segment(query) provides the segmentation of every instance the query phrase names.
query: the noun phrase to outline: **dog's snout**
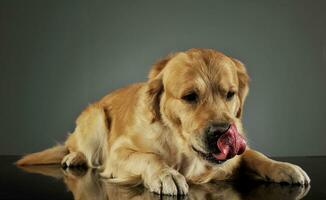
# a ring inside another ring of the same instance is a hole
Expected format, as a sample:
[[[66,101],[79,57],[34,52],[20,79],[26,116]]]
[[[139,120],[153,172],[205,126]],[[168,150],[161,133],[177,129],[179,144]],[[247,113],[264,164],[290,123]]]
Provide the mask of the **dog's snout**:
[[[212,123],[207,127],[205,137],[205,143],[207,147],[207,149],[211,152],[218,153],[219,151],[219,150],[216,145],[217,142],[220,137],[221,136],[230,128],[230,124],[228,123]]]
[[[228,123],[214,123],[210,125],[208,129],[208,132],[209,134],[220,135],[224,133],[230,128],[230,124]]]

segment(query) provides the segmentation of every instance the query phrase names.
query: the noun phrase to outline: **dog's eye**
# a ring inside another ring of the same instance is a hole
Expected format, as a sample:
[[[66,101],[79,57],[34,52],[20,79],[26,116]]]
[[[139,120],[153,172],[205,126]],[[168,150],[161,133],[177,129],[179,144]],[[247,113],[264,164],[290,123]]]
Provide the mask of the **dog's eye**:
[[[192,103],[197,101],[198,100],[198,96],[197,93],[193,92],[192,92],[188,94],[183,96],[182,99],[188,102]]]
[[[230,91],[229,91],[226,96],[226,99],[229,100],[230,100],[234,97],[235,93],[236,92]]]

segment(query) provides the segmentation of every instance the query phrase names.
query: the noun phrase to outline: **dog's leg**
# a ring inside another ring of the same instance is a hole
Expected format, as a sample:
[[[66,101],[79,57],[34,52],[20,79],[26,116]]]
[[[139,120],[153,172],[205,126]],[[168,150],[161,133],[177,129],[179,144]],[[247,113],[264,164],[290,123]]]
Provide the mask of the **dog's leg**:
[[[97,168],[103,164],[105,157],[107,145],[107,138],[108,132],[106,115],[103,109],[95,104],[88,107],[77,119],[75,131],[70,135],[65,144],[69,150],[69,154],[65,156],[61,163],[66,166],[71,167],[85,164],[89,167],[93,168]]]
[[[137,176],[142,178],[144,186],[148,188],[152,192],[159,194],[176,195],[183,195],[188,193],[188,186],[185,177],[176,170],[170,167],[161,159],[159,155],[149,152],[141,152],[137,151],[124,147],[120,147],[112,152],[108,162],[115,163],[113,173],[113,182],[116,178],[116,182],[120,182],[119,180],[120,178],[121,182],[128,181],[128,177],[133,177]],[[110,176],[112,168],[107,167],[102,175],[106,176]],[[114,162],[111,162],[113,158]]]
[[[242,155],[243,164],[257,175],[259,176],[257,177],[266,181],[277,182],[279,183],[284,182],[292,184],[298,184],[305,185],[310,183],[310,179],[304,170],[302,170],[299,166],[285,162],[281,162],[273,160],[258,152],[253,150],[249,149]]]
[[[83,153],[79,152],[70,152],[70,153],[66,155],[63,159],[61,163],[62,165],[67,167],[82,166],[87,165],[87,161],[85,155]]]

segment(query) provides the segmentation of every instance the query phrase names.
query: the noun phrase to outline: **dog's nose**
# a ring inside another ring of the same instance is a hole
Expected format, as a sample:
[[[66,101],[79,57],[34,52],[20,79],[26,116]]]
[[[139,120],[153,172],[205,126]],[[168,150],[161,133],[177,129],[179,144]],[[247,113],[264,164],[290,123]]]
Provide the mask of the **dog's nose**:
[[[210,125],[208,129],[208,133],[214,135],[219,136],[226,132],[230,127],[230,124],[228,123],[214,123]]]
[[[217,147],[217,140],[230,128],[230,124],[228,123],[213,123],[209,125],[206,130],[205,139],[207,147],[210,152],[214,152],[216,153],[220,152],[218,148]]]

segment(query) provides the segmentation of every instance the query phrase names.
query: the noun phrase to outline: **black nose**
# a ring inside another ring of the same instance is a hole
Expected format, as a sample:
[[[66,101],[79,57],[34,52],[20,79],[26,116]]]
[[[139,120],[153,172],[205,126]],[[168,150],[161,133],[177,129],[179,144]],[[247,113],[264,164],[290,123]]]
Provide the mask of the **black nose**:
[[[230,128],[230,124],[228,123],[212,123],[207,127],[207,131],[205,135],[205,142],[207,147],[210,152],[216,153],[220,152],[216,145],[216,143],[220,136],[224,133]]]
[[[230,128],[230,124],[228,123],[214,123],[210,125],[208,129],[208,132],[209,134],[218,136],[223,134],[224,133]]]

